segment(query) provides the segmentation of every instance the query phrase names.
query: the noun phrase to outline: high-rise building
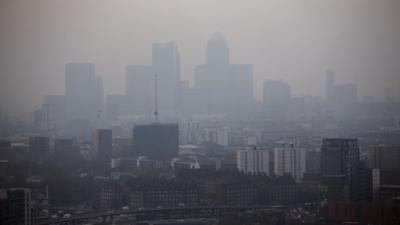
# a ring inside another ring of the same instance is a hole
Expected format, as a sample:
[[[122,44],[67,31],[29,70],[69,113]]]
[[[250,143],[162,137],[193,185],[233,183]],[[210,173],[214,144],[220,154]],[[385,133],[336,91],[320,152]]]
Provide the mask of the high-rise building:
[[[360,154],[357,139],[350,139],[332,138],[327,139],[323,139],[323,142],[321,150],[321,175],[339,175],[348,176],[349,167],[351,163],[358,162],[360,158]]]
[[[355,180],[355,177],[351,178],[351,169],[352,165],[359,162],[360,156],[359,148],[357,139],[348,139],[332,138],[330,139],[323,139],[321,151],[321,182],[322,186],[325,186],[327,191],[326,195],[327,199],[336,200],[340,200],[349,199],[356,194],[351,192],[355,190],[352,186],[351,180]]]
[[[31,159],[34,161],[43,161],[50,152],[50,141],[48,137],[30,137],[29,140],[29,150],[32,157]]]
[[[265,111],[270,118],[276,120],[283,120],[285,119],[289,109],[291,101],[291,88],[287,82],[280,80],[268,80],[264,82],[263,91],[263,102]]]
[[[350,175],[349,180],[350,186],[349,184],[350,190],[350,199],[353,201],[368,201],[372,200],[373,196],[373,185],[372,170],[368,168],[366,163],[362,161],[357,162],[353,163],[350,166]]]
[[[128,100],[131,107],[132,113],[137,114],[151,114],[154,110],[154,86],[155,72],[153,66],[149,65],[136,65],[132,66],[126,66],[126,78],[127,80],[126,85]]]
[[[152,159],[170,159],[178,155],[178,138],[179,140],[178,124],[170,124],[153,123],[146,125],[135,125],[133,131],[133,149],[135,155],[139,155],[146,156]]]
[[[276,176],[282,176],[285,174],[290,174],[295,180],[300,181],[306,171],[306,152],[304,148],[301,148],[291,143],[283,143],[281,147],[274,148],[274,172]]]
[[[199,96],[201,96],[198,102],[205,113],[241,113],[249,110],[253,99],[252,65],[248,64],[230,64],[229,59],[229,49],[227,40],[220,34],[216,34],[208,40],[206,59],[206,64],[196,66],[194,79],[195,89],[199,91]]]
[[[14,189],[0,190],[0,221],[2,225],[29,225],[33,224],[32,208],[31,197],[31,193],[29,189],[21,188],[16,188]]]
[[[208,65],[223,66],[227,66],[230,62],[230,56],[228,43],[225,37],[220,33],[216,33],[208,40],[206,54],[206,64]]]
[[[178,98],[178,92],[180,81],[180,58],[177,45],[173,42],[167,43],[154,43],[152,46],[152,65],[139,65],[127,66],[126,70],[127,78],[127,95],[129,96],[132,106],[132,112],[135,114],[148,114],[152,113],[154,109],[153,105],[154,99],[155,77],[156,73],[158,78],[159,106],[160,110],[164,112],[174,112],[177,110]]]
[[[266,150],[259,149],[253,148],[246,148],[248,149],[243,149],[239,150],[236,152],[237,162],[237,167],[239,171],[242,171],[248,173],[264,173],[268,175],[270,175],[270,152]]]
[[[102,82],[100,77],[96,77],[95,70],[95,65],[90,63],[71,63],[66,65],[66,73],[65,77],[66,81],[65,83],[66,87],[66,102],[67,120],[93,120],[97,119],[98,115],[102,108],[103,100],[103,91]]]
[[[111,159],[113,153],[112,142],[112,130],[104,129],[98,129],[93,131],[92,142],[92,156],[97,159],[102,161],[106,161]]]

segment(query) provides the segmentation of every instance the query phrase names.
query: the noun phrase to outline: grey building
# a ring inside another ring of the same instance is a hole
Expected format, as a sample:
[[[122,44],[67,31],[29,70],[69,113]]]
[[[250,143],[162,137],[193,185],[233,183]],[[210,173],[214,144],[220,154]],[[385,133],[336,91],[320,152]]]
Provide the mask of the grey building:
[[[126,67],[127,91],[127,95],[129,96],[132,112],[134,114],[151,114],[154,110],[154,92],[155,74],[158,75],[158,93],[160,111],[167,113],[172,113],[177,110],[180,79],[180,58],[177,45],[173,42],[166,43],[154,43],[152,46],[152,65],[134,65]]]
[[[90,63],[70,63],[66,65],[65,83],[66,97],[66,104],[67,120],[93,120],[97,119],[98,115],[102,108],[103,100],[103,92],[102,81],[101,77],[96,77],[95,70],[95,65]]]
[[[349,139],[332,138],[324,139],[323,138],[323,142],[321,150],[321,175],[343,175],[348,176],[348,170],[351,163],[358,162],[360,158],[360,154],[357,139]]]
[[[355,166],[352,169],[352,165],[358,165],[360,157],[358,143],[357,139],[349,139],[332,138],[323,140],[321,151],[321,183],[326,189],[326,197],[329,199],[339,200],[348,199],[355,195],[350,191],[358,189],[353,185],[352,187],[352,181],[362,178],[357,178],[357,171],[359,168]],[[354,171],[352,176],[352,171]]]
[[[240,113],[248,111],[253,101],[253,94],[252,65],[248,64],[230,64],[229,55],[229,49],[227,40],[221,34],[217,33],[208,40],[206,56],[206,64],[196,66],[194,78],[194,89],[199,90],[200,99],[196,103],[202,106],[198,108],[203,109],[202,113]]]
[[[156,159],[170,159],[173,157],[178,155],[178,124],[169,124],[154,123],[146,125],[135,125],[133,131],[133,149],[135,155],[141,155]]]
[[[29,189],[21,188],[16,188],[14,189],[0,190],[0,221],[2,225],[29,225],[33,224],[31,196],[31,193]]]

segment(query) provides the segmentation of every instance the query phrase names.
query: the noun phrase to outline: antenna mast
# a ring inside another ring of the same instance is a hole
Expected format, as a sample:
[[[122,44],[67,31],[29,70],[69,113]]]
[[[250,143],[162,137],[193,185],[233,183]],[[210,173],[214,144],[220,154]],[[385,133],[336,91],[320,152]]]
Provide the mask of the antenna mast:
[[[158,74],[155,74],[155,81],[154,85],[155,95],[155,112],[154,110],[155,121],[158,122]]]

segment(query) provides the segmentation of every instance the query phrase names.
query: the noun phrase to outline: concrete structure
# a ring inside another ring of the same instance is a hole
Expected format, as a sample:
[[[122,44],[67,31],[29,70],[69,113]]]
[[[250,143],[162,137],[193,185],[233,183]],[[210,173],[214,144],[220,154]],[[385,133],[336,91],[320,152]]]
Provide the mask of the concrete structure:
[[[178,140],[179,136],[178,131],[178,124],[170,124],[152,123],[147,125],[135,125],[133,131],[133,136],[132,140],[133,148],[133,153],[136,155],[143,155],[153,159],[170,159],[178,155]]]
[[[206,58],[206,64],[200,65],[195,69],[194,82],[194,88],[199,91],[200,98],[197,104],[200,104],[203,112],[212,114],[219,113],[242,113],[249,109],[253,101],[253,90],[252,69],[252,65],[248,64],[230,64],[229,59],[229,49],[227,40],[221,34],[217,33],[208,40]]]
[[[300,181],[306,171],[306,152],[304,148],[301,148],[291,143],[283,143],[281,147],[274,148],[274,174],[277,176],[282,176],[285,174],[290,174],[296,181]]]
[[[321,150],[321,182],[323,187],[324,185],[327,189],[326,197],[330,200],[339,200],[350,199],[352,194],[351,191],[352,187],[351,186],[351,165],[359,162],[360,156],[357,139],[343,139],[337,138],[335,139],[323,139],[323,142]]]
[[[102,81],[101,77],[96,77],[95,70],[95,65],[90,63],[71,63],[66,65],[65,83],[66,97],[66,104],[67,120],[88,120],[93,121],[97,119],[99,113],[102,109],[103,99],[103,92]]]
[[[323,139],[323,142],[321,150],[321,173],[324,177],[324,175],[343,175],[348,176],[349,167],[351,163],[358,162],[360,158],[360,154],[358,146],[358,142],[357,139],[347,139],[333,138],[331,139]]]
[[[177,110],[178,102],[178,92],[180,81],[180,59],[177,45],[173,42],[167,43],[154,43],[152,46],[152,65],[134,65],[126,67],[127,90],[127,94],[130,100],[131,108],[133,114],[151,114],[154,110],[154,86],[155,74],[158,74],[158,88],[159,108],[164,114],[173,113]]]
[[[33,211],[31,201],[31,194],[29,189],[21,188],[16,188],[14,189],[0,190],[0,220],[1,224],[8,225],[16,224],[21,225],[29,225],[33,224],[32,211]]]
[[[268,175],[270,175],[270,152],[266,150],[264,150],[253,148],[250,148],[246,149],[242,149],[237,151],[237,167],[239,171],[242,171],[248,173],[264,173]]]

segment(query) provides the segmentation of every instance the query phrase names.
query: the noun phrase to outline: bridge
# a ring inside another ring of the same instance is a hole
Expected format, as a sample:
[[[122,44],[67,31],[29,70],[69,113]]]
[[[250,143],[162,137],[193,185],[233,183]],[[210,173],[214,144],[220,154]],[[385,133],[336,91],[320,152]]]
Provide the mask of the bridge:
[[[130,215],[135,216],[136,221],[160,219],[174,219],[197,218],[209,218],[216,217],[252,210],[266,210],[268,213],[278,215],[282,214],[284,207],[276,207],[269,205],[260,205],[256,206],[215,206],[181,207],[159,208],[144,209],[124,210],[99,211],[87,213],[73,215],[69,218],[59,218],[53,219],[49,218],[41,219],[37,219],[35,225],[48,225],[67,224],[71,225],[91,219],[101,218],[104,223],[113,221],[114,216],[125,215]]]

